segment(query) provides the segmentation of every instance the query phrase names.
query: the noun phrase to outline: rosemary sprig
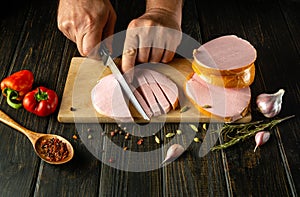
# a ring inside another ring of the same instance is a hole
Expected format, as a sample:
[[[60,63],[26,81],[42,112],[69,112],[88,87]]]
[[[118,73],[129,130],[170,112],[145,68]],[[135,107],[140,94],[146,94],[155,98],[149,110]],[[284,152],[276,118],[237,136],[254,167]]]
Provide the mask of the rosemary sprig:
[[[218,150],[227,148],[236,144],[239,142],[249,138],[253,136],[258,132],[268,128],[271,129],[276,125],[284,121],[293,117],[295,116],[293,114],[292,116],[288,116],[280,119],[275,119],[268,122],[261,121],[257,121],[248,123],[238,124],[225,124],[219,131],[220,135],[222,135],[230,140],[222,144],[212,147],[211,150]],[[234,134],[231,137],[230,134]]]

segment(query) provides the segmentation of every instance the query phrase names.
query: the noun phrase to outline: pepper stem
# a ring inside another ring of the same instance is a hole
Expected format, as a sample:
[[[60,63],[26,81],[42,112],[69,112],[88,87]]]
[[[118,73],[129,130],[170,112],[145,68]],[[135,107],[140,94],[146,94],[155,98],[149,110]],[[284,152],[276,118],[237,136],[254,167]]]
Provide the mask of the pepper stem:
[[[22,107],[22,103],[16,100],[18,97],[18,92],[9,88],[5,88],[4,91],[4,92],[7,96],[7,99],[6,99],[9,106],[10,106],[15,109],[18,109]]]
[[[47,92],[43,92],[43,91],[39,89],[41,88],[38,88],[38,92],[35,94],[35,98],[37,101],[38,102],[42,101],[43,100],[47,100],[48,99],[48,95]]]

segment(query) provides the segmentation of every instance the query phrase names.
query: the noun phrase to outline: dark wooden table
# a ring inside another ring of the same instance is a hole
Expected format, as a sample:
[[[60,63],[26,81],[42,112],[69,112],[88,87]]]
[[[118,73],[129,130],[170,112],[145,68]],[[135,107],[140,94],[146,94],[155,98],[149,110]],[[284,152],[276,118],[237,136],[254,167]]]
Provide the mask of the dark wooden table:
[[[74,140],[73,136],[94,126],[89,124],[82,124],[78,127],[70,123],[58,123],[57,113],[45,118],[38,117],[22,109],[14,110],[8,106],[3,96],[0,97],[1,109],[26,128],[44,133],[56,133],[69,139],[74,146],[76,154],[71,162],[58,166],[50,165],[42,161],[36,156],[28,139],[13,129],[1,123],[0,128],[0,196],[193,196],[297,196],[300,190],[300,120],[299,116],[300,102],[300,87],[299,78],[300,56],[300,1],[232,1],[220,4],[212,1],[201,2],[192,0],[186,0],[183,10],[182,30],[200,43],[205,42],[222,35],[234,34],[249,40],[257,50],[256,73],[255,81],[251,86],[253,100],[261,92],[273,92],[283,87],[286,91],[280,116],[296,115],[294,118],[280,124],[272,129],[271,139],[254,154],[253,149],[255,145],[254,140],[248,140],[228,149],[209,153],[203,157],[197,156],[201,143],[192,143],[184,154],[177,161],[158,169],[142,172],[134,172],[118,170],[102,162],[90,153],[80,138]],[[22,69],[30,69],[34,73],[35,85],[44,85],[57,91],[60,99],[62,96],[71,59],[79,54],[74,43],[68,41],[56,27],[57,1],[44,0],[42,1],[25,1],[1,7],[0,38],[0,64],[1,68],[0,79]],[[113,4],[119,17],[117,22],[116,33],[125,29],[130,20],[142,14],[144,10],[144,2],[131,0],[123,1],[113,0]],[[152,140],[146,138],[142,146],[137,146],[136,141],[132,139],[126,142],[128,147],[141,151],[151,150],[160,146]],[[177,124],[156,125],[164,127],[160,130],[161,139],[168,132],[177,128]],[[114,124],[103,124],[104,131],[110,131],[118,126]],[[253,120],[263,119],[262,115],[253,110]],[[122,136],[119,135],[113,140],[123,146]],[[197,134],[200,139],[206,134],[202,131]]]

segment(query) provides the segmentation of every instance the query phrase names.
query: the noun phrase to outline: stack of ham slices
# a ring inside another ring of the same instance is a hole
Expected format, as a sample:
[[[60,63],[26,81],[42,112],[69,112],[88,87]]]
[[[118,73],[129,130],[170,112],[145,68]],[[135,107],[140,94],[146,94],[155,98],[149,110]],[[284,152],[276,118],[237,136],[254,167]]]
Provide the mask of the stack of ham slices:
[[[255,48],[247,41],[234,35],[226,35],[207,42],[194,51],[193,55],[194,59],[192,65],[194,72],[188,78],[184,86],[185,92],[187,96],[200,112],[208,116],[228,122],[233,122],[243,117],[248,113],[250,104],[251,94],[250,86],[254,80],[255,72],[255,68],[254,63],[257,57]]]
[[[129,76],[135,76],[130,84],[134,94],[149,118],[167,113],[171,110],[176,108],[178,104],[178,98],[179,94],[177,86],[174,82],[164,75],[156,71],[150,69],[137,67],[132,70],[134,73],[129,72],[124,75],[125,78]],[[132,114],[134,110],[130,108],[128,98],[124,94],[119,83],[112,74],[110,74],[100,79],[100,80],[92,90],[91,95],[92,103],[97,112],[101,114],[123,122],[129,122],[134,121],[133,116],[137,116]]]

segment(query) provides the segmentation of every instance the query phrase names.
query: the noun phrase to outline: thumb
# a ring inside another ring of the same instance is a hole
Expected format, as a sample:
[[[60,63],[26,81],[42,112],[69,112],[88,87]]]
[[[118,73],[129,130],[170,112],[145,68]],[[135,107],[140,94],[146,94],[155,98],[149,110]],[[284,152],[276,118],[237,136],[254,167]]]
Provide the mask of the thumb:
[[[92,32],[88,32],[83,36],[81,46],[81,51],[79,50],[80,53],[84,56],[88,56],[92,51],[96,45],[100,43],[102,36],[102,29],[99,29],[97,32],[93,31]]]

